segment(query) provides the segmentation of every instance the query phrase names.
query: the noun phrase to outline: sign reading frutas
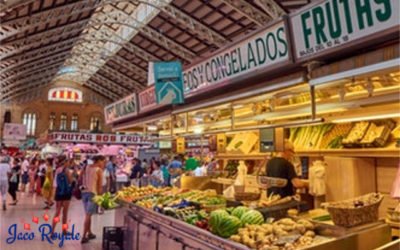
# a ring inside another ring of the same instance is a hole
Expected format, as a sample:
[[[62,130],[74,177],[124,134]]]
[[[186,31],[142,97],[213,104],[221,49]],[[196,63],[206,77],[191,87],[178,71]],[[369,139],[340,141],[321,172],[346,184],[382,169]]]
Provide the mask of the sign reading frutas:
[[[57,142],[61,143],[66,142],[85,143],[102,144],[125,144],[129,145],[136,144],[147,144],[149,145],[154,144],[148,141],[149,137],[142,136],[138,135],[131,135],[109,134],[95,134],[85,133],[55,132],[48,135],[49,142]]]
[[[183,89],[182,70],[182,66],[180,62],[154,62],[154,75],[155,87],[156,99],[158,104],[180,104],[184,102]]]
[[[267,68],[279,67],[278,63],[287,61],[289,60],[287,39],[284,22],[282,21],[277,24],[224,51],[190,68],[183,73],[185,94],[191,94],[198,90],[208,86],[228,81],[240,76],[259,70],[264,70]]]
[[[320,4],[295,14],[291,19],[293,29],[296,53],[296,58],[302,60],[330,50],[335,48],[375,34],[383,33],[384,31],[395,27],[399,25],[399,0],[326,0]]]
[[[140,112],[141,112],[152,109],[153,108],[157,106],[156,96],[155,93],[155,89],[154,84],[153,86],[143,91],[138,94],[139,98],[139,108]]]
[[[105,107],[104,111],[105,115],[105,120],[107,124],[114,122],[137,115],[137,105],[136,94],[132,94],[124,98]]]
[[[3,135],[3,139],[15,141],[21,140],[25,140],[26,138],[26,126],[22,124],[6,123],[4,124]]]

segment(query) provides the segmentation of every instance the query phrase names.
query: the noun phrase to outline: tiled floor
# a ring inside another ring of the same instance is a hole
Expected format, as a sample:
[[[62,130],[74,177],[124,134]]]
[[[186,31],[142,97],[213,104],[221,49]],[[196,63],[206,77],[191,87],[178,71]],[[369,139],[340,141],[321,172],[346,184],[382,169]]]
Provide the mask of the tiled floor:
[[[115,210],[107,211],[101,215],[94,215],[92,219],[92,231],[97,235],[97,239],[93,240],[86,244],[81,245],[80,241],[72,240],[64,241],[64,246],[60,249],[58,245],[59,241],[56,241],[54,245],[52,245],[46,241],[41,241],[41,235],[38,230],[40,224],[45,222],[43,216],[47,211],[43,209],[44,205],[42,197],[28,196],[28,194],[20,194],[19,202],[17,206],[8,206],[6,211],[0,210],[0,250],[37,250],[58,249],[73,250],[83,249],[87,250],[98,249],[102,249],[101,245],[102,241],[102,231],[104,226],[114,226],[114,220]],[[75,233],[82,233],[84,214],[82,203],[76,200],[72,200],[69,213],[70,225],[75,224]],[[34,232],[36,237],[32,240],[18,241],[8,245],[6,241],[10,236],[8,231],[11,224],[17,224],[17,233]],[[30,224],[31,230],[29,231],[23,230],[23,221]],[[32,216],[39,217],[39,224],[38,225],[32,222]],[[54,212],[54,207],[48,211],[49,218],[52,219]],[[62,226],[59,224],[57,228],[59,232]]]

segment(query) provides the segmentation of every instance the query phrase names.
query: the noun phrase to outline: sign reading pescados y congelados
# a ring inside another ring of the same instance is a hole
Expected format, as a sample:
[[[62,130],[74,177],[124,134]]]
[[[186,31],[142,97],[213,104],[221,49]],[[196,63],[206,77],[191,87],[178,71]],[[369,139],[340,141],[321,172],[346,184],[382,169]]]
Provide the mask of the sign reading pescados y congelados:
[[[217,84],[257,70],[273,67],[278,63],[289,60],[287,39],[284,22],[282,21],[273,26],[226,50],[184,71],[183,74],[185,93],[187,95],[207,86]]]
[[[383,31],[393,28],[399,25],[399,0],[327,0],[317,5],[297,13],[290,19],[293,30],[294,44],[296,52],[296,58],[301,60],[306,59],[340,46],[377,33],[383,34]]]
[[[136,93],[134,93],[120,100],[109,105],[104,108],[105,118],[106,123],[109,124],[116,121],[137,115],[137,108]]]

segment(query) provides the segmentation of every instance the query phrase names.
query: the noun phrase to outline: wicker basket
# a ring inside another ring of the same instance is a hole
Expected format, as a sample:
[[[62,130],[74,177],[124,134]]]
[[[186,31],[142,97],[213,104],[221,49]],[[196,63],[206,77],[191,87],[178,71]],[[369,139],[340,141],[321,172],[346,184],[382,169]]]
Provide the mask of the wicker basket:
[[[259,200],[261,195],[261,193],[257,193],[241,192],[235,192],[235,200],[238,201],[252,201]]]
[[[218,209],[224,209],[226,208],[226,204],[220,204],[216,205],[202,205],[202,209],[206,211],[207,212],[211,212]]]
[[[334,202],[325,204],[325,206],[330,214],[333,221],[335,225],[346,227],[352,227],[368,223],[374,222],[378,220],[378,210],[381,203],[383,199],[383,195],[379,194],[372,193],[367,195],[362,196],[349,200],[342,201],[338,202]],[[357,200],[365,200],[372,196],[371,195],[377,196],[376,202],[364,206],[353,208],[345,208],[351,205]]]

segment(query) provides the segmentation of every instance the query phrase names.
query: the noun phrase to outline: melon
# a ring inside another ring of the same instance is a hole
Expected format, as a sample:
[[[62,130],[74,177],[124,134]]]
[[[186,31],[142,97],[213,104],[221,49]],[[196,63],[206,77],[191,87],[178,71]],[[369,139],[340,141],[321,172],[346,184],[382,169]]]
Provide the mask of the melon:
[[[258,211],[254,210],[250,210],[246,212],[241,216],[241,221],[243,224],[244,225],[260,225],[264,223],[264,219],[263,214]]]
[[[231,215],[232,215],[240,219],[242,219],[240,218],[244,215],[243,214],[250,210],[248,207],[243,206],[239,206],[237,207],[232,211]]]
[[[224,238],[228,238],[233,235],[238,233],[238,229],[240,228],[242,223],[241,222],[237,217],[230,215],[226,217],[223,217],[221,222],[219,226],[216,231],[216,234]]]
[[[209,225],[210,225],[213,232],[217,232],[216,231],[223,219],[224,218],[229,216],[229,213],[226,211],[222,209],[219,209],[212,212],[211,212],[209,221]]]

